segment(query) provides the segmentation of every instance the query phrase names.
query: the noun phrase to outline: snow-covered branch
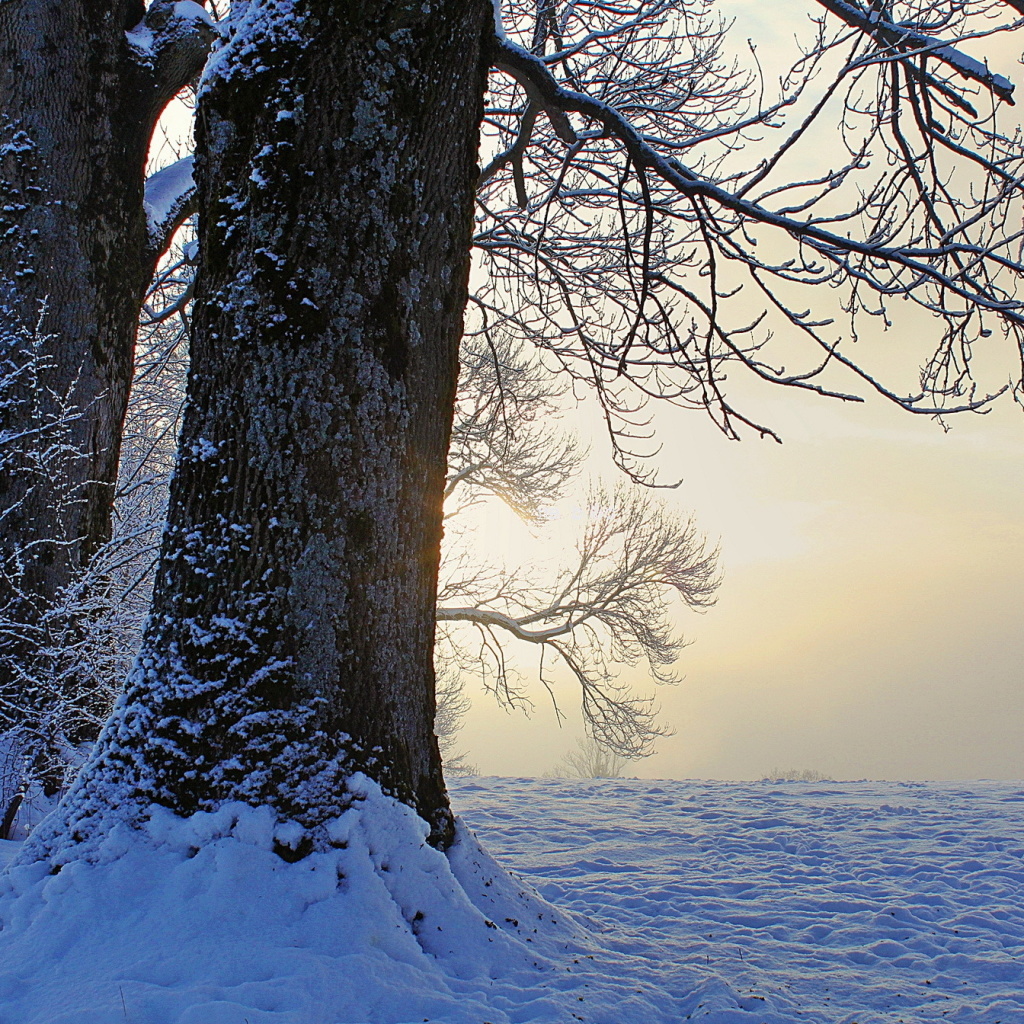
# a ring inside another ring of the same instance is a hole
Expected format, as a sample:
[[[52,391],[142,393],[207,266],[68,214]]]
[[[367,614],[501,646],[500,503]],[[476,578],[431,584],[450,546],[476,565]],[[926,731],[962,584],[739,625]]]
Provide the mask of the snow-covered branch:
[[[690,198],[707,199],[753,222],[781,228],[794,237],[815,245],[820,252],[849,253],[874,257],[906,267],[926,279],[943,278],[926,259],[943,252],[902,246],[887,246],[872,240],[862,241],[822,228],[813,218],[799,219],[738,197],[726,189],[702,177],[675,159],[659,153],[615,107],[559,85],[543,62],[514,43],[495,42],[502,56],[495,66],[514,68],[518,77],[528,78],[542,94],[546,103],[563,111],[580,113],[602,124],[605,131],[622,141],[637,169],[652,171],[679,192]],[[941,282],[961,296],[1024,323],[1018,311],[1024,308],[1024,301],[996,299],[982,292],[973,293],[969,287],[950,278]],[[963,246],[949,246],[946,251],[961,250]]]
[[[174,234],[187,218],[195,212],[196,189],[193,175],[194,159],[190,154],[149,176],[146,181],[144,201],[149,241],[149,254],[154,264],[167,249]]]
[[[508,632],[517,639],[533,643],[545,643],[571,632],[575,625],[580,624],[568,621],[556,626],[540,630],[524,628],[520,620],[499,612],[478,607],[438,607],[437,612],[437,622],[466,622],[482,626],[499,628]]]
[[[983,86],[1004,102],[1013,105],[1014,85],[1004,76],[991,72],[986,65],[958,49],[950,43],[935,39],[908,26],[894,24],[882,17],[877,9],[868,11],[852,0],[816,0],[819,4],[849,25],[869,34],[883,47],[906,57],[929,57],[944,63],[962,77]]]

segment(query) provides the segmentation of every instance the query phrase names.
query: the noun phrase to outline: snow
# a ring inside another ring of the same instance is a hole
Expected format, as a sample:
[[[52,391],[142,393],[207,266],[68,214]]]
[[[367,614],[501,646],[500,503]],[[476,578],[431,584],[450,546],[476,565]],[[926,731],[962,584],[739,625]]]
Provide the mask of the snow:
[[[711,1024],[889,1024],[949,1021],[965,1024],[1020,1024],[1024,1015],[1024,792],[1021,783],[740,783],[597,780],[584,782],[491,779],[468,780],[455,787],[458,812],[493,855],[531,882],[543,896],[590,924],[604,947],[649,960],[643,974],[680,996],[675,1020],[706,1020]]]
[[[502,872],[465,829],[447,857],[424,845],[424,823],[364,779],[357,788],[363,797],[329,826],[333,846],[289,864],[273,846],[295,844],[295,823],[276,822],[270,810],[235,804],[185,820],[158,811],[141,833],[112,827],[87,862],[71,859],[54,875],[48,864],[14,863],[0,886],[0,1023],[8,1024],[178,1024],[531,1024],[670,1024],[690,1020],[719,1024],[928,1024],[1017,1024],[1024,1019],[1024,789],[1010,783],[725,783],[700,781],[467,779],[453,784],[453,802],[464,823],[513,875]],[[16,854],[18,843],[3,843],[0,856]]]
[[[302,17],[294,0],[252,0],[248,3],[235,5],[226,21],[220,25],[224,42],[213,50],[202,74],[197,92],[200,97],[214,81],[235,76],[250,77],[272,69],[262,64],[261,55],[291,43],[302,46],[303,39],[295,24]]]
[[[998,93],[1012,95],[1014,84],[1004,76],[991,72],[986,64],[973,58],[949,45],[942,45],[933,50],[934,55],[954,68],[965,77],[988,83]]]
[[[130,46],[142,57],[152,59],[155,40],[154,32],[142,20],[130,30],[126,30],[125,35]]]
[[[174,5],[173,16],[179,20],[200,23],[212,29],[217,29],[217,25],[210,11],[194,0],[177,0]]]
[[[492,0],[493,8],[495,37],[501,41],[509,41],[504,28],[501,0]]]
[[[176,0],[171,11],[171,33],[187,31],[194,25],[201,24],[216,31],[217,25],[211,13],[194,0]],[[125,32],[127,41],[140,57],[151,61],[158,43],[158,37],[144,20]]]
[[[181,204],[195,188],[193,173],[194,169],[194,159],[192,155],[188,155],[149,176],[145,183],[144,204],[150,238],[158,239]]]

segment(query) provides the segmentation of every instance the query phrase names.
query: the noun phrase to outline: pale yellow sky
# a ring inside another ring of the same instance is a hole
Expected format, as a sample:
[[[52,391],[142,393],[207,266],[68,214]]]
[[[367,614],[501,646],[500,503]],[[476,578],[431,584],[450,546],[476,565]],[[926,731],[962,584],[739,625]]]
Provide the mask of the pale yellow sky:
[[[685,478],[670,500],[695,511],[704,531],[721,538],[724,581],[717,606],[702,617],[683,612],[679,621],[693,642],[681,657],[682,684],[658,689],[664,719],[678,730],[632,772],[645,777],[757,778],[774,768],[813,768],[838,778],[951,779],[1024,777],[1024,411],[1008,402],[988,416],[960,416],[947,434],[929,419],[907,415],[879,400],[858,407],[760,389],[752,401],[786,442],[724,440],[698,413],[663,413],[659,420],[664,476]],[[553,766],[581,733],[577,714],[559,729],[541,691],[535,691],[536,711],[531,719],[497,710],[488,697],[476,697],[461,738],[470,758],[484,774],[539,774]],[[750,6],[749,0],[731,0],[722,7],[748,19],[740,31],[780,47],[813,4],[800,0]],[[488,544],[521,543],[499,515],[488,526]],[[914,362],[903,354],[912,339],[895,331],[884,340],[901,353],[891,364]],[[923,321],[908,328],[915,335],[929,331]],[[783,13],[797,18],[790,30]]]
[[[786,444],[756,441],[729,442],[710,431],[697,414],[677,414],[662,430],[668,445],[661,462],[686,479],[671,500],[695,511],[705,532],[721,537],[724,578],[718,605],[702,617],[682,611],[678,620],[693,643],[681,657],[682,684],[658,689],[664,719],[677,729],[634,773],[648,777],[755,778],[774,768],[810,767],[841,778],[1022,778],[1024,768],[1024,412],[1009,407],[999,416],[960,418],[946,435],[933,423],[881,406],[843,408],[805,401],[787,415],[777,409]],[[576,715],[560,730],[540,690],[533,691],[537,709],[530,720],[495,709],[488,697],[478,697],[462,735],[463,745],[484,774],[539,774],[552,766],[580,732]],[[502,530],[520,546],[520,535],[499,515],[488,526],[488,546],[502,544]],[[571,685],[562,688],[566,708],[572,704]]]

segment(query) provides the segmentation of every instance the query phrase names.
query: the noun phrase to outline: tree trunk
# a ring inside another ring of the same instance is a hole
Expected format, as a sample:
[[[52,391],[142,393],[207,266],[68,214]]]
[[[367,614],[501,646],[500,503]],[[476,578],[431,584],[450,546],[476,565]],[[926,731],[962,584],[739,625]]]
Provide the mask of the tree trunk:
[[[215,61],[201,101],[197,157],[202,261],[197,286],[186,415],[150,622],[128,692],[67,802],[61,825],[84,837],[96,809],[156,802],[184,815],[231,799],[269,806],[305,827],[305,839],[282,856],[299,856],[317,840],[317,826],[347,805],[346,779],[365,772],[429,822],[432,842],[444,847],[453,833],[434,732],[433,635],[443,487],[457,376],[457,354],[467,293],[478,132],[486,70],[482,47],[492,10],[488,0],[303,0],[294,4],[252,3]]]
[[[159,254],[148,231],[143,199],[145,163],[152,130],[165,103],[200,69],[213,34],[200,7],[158,1],[146,15],[141,0],[21,0],[0,4],[0,328],[0,621],[0,704],[0,729],[38,725],[43,697],[32,681],[47,670],[33,667],[45,613],[110,534],[112,497],[117,475],[121,433],[132,372],[134,337],[140,306]]]

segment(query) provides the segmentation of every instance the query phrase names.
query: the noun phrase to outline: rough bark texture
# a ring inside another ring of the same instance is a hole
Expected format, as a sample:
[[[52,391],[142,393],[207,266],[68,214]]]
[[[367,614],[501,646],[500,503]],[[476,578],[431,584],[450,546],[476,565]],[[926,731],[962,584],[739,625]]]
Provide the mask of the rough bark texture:
[[[85,819],[114,803],[160,803],[184,814],[232,799],[270,806],[306,828],[297,856],[317,840],[317,827],[347,805],[346,778],[363,771],[426,818],[438,846],[449,842],[452,827],[433,728],[433,632],[443,489],[468,276],[478,132],[486,68],[480,50],[491,13],[489,0],[270,0],[250,5],[212,67],[201,101],[198,166],[202,266],[197,284],[187,411],[150,625],[129,691],[67,804],[72,824],[84,836]]]
[[[144,21],[142,0],[14,0],[0,3],[0,479],[0,616],[8,623],[0,639],[0,692],[29,715],[35,697],[25,690],[38,628],[47,609],[110,534],[111,504],[132,367],[134,338],[139,308],[157,256],[149,242],[143,200],[145,160],[154,124],[167,100],[200,70],[213,35],[194,9],[161,0],[151,7],[135,46],[126,31]],[[0,729],[25,723],[0,720]]]

